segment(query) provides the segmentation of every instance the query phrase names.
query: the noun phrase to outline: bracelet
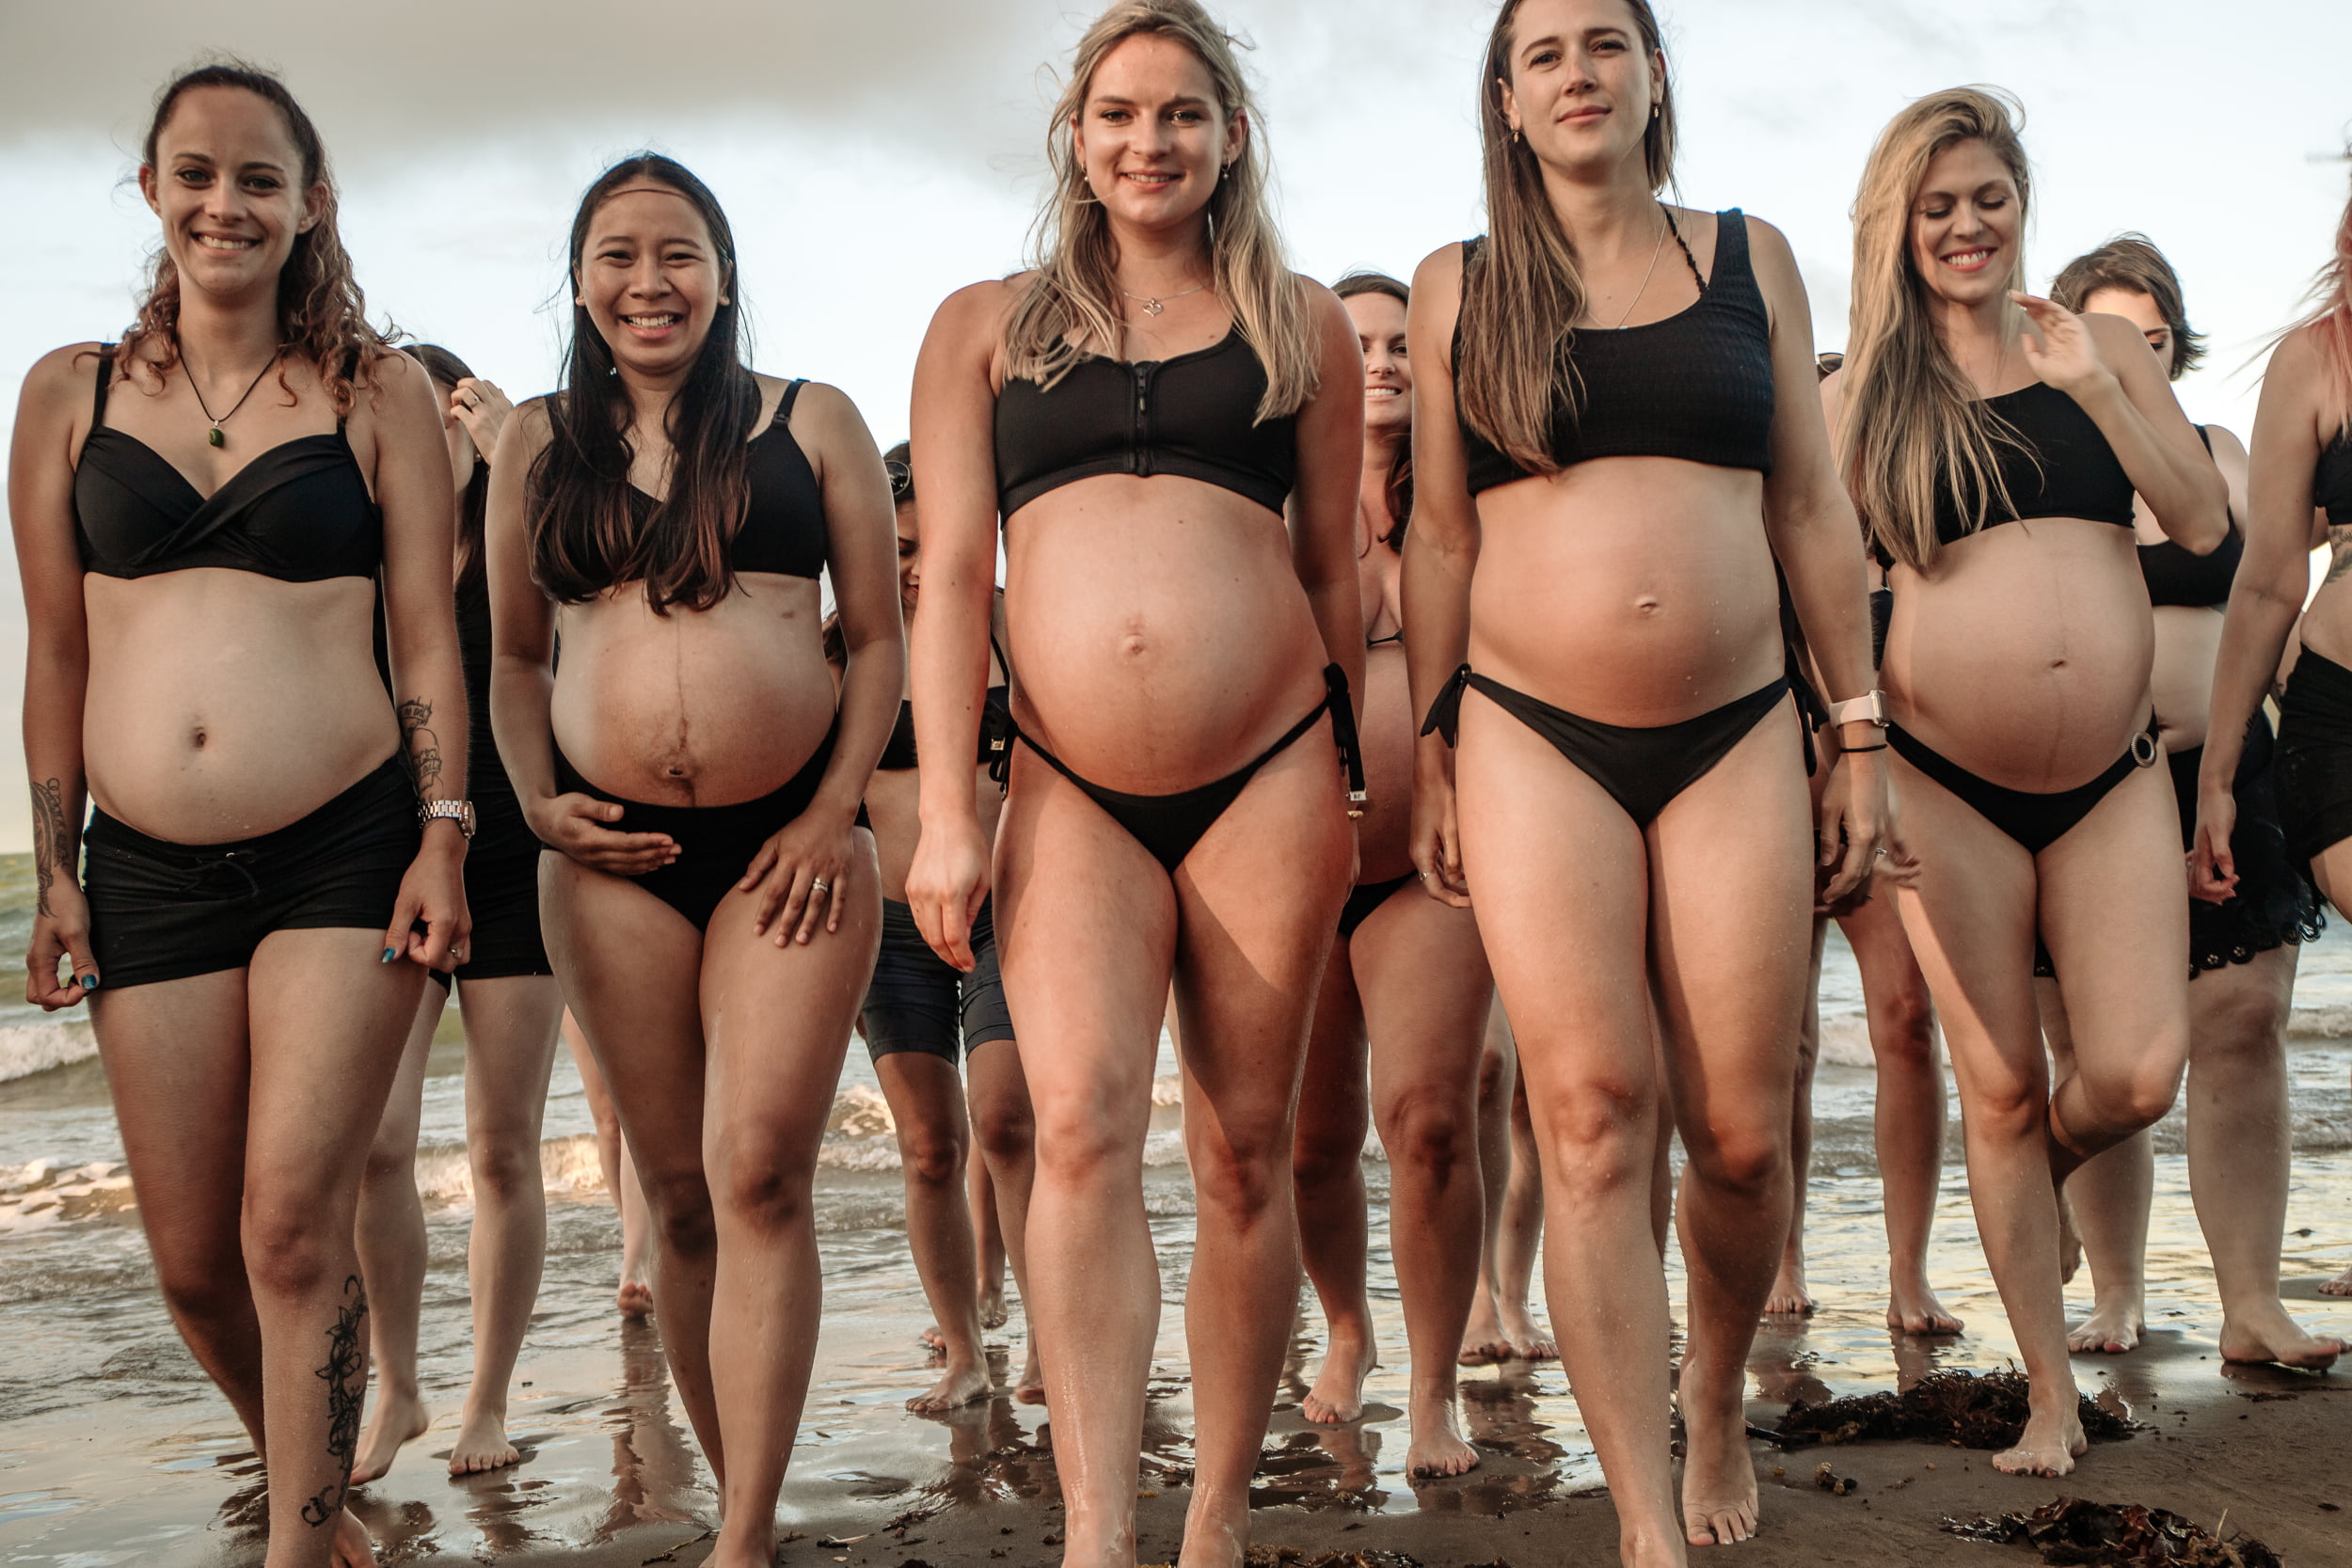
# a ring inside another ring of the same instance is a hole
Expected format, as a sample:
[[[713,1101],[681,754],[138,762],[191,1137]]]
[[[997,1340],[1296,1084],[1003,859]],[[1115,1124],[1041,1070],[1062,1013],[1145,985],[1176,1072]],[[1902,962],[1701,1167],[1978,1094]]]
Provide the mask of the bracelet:
[[[1845,747],[1841,746],[1837,750],[1837,754],[1844,755],[1864,752],[1882,752],[1889,749],[1887,742],[1882,741],[1874,745]]]

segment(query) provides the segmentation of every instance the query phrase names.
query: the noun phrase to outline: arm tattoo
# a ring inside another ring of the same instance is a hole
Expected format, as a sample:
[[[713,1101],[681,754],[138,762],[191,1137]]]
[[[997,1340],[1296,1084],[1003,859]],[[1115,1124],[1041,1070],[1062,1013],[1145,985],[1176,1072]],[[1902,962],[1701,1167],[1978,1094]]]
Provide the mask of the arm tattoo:
[[[434,710],[431,701],[414,697],[399,704],[396,710],[403,740],[402,762],[421,800],[434,799],[444,766],[436,733],[429,727]]]
[[[50,916],[49,892],[61,868],[70,880],[73,878],[74,831],[68,821],[61,781],[56,777],[31,784],[32,834],[36,862],[38,914]]]
[[[2329,585],[2352,570],[2352,527],[2339,525],[2328,528],[2330,557],[2330,563],[2322,586]]]
[[[336,1465],[337,1477],[304,1504],[300,1515],[313,1528],[330,1523],[340,1514],[356,1452],[365,1389],[365,1327],[369,1307],[362,1281],[357,1275],[347,1277],[336,1321],[326,1331],[327,1357],[315,1375],[326,1384],[328,1424],[326,1451]]]

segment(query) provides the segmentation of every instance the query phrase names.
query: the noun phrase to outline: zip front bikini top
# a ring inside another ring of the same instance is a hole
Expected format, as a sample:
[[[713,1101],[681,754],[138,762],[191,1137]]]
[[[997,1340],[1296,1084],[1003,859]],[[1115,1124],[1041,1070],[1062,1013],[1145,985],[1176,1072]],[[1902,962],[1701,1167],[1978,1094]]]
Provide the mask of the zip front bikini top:
[[[2223,543],[2202,557],[2169,539],[2153,544],[2141,543],[2136,547],[2152,605],[2218,609],[2227,603],[2234,575],[2244,552],[2244,535],[2233,517]],[[2204,426],[2197,426],[2198,433],[2211,453],[2211,441]]]
[[[1719,214],[1712,277],[1702,277],[1669,213],[1665,221],[1701,291],[1697,303],[1662,320],[1614,330],[1592,328],[1572,332],[1563,354],[1561,382],[1581,389],[1574,400],[1555,394],[1549,451],[1562,467],[1607,456],[1663,456],[1771,475],[1772,464],[1770,438],[1774,407],[1770,317],[1752,270],[1745,217],[1738,209]],[[1464,421],[1469,491],[1473,494],[1532,475]],[[1466,277],[1485,241],[1475,238],[1464,245]],[[1453,349],[1458,387],[1461,341],[1458,321]]]
[[[290,439],[261,452],[207,498],[176,467],[136,436],[103,425],[118,345],[107,343],[100,351],[91,426],[78,461],[72,494],[79,552],[86,571],[123,580],[204,567],[244,571],[292,583],[375,576],[382,560],[383,522],[343,429]]]
[[[1174,475],[1215,484],[1279,514],[1295,479],[1295,417],[1255,418],[1268,384],[1263,368],[1236,324],[1217,344],[1163,360],[1128,362],[1086,354],[1050,388],[1027,379],[1008,379],[994,404],[993,443],[1002,519],[1057,487],[1104,474]]]

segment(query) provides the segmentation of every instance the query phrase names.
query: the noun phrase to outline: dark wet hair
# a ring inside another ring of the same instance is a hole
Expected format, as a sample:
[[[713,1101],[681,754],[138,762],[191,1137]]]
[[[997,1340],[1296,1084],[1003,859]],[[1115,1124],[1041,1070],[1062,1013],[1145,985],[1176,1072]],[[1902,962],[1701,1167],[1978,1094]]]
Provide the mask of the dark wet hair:
[[[459,494],[455,550],[458,585],[462,591],[479,588],[485,575],[485,525],[490,453],[479,453],[466,488]],[[403,351],[420,362],[435,384],[444,405],[459,381],[475,376],[473,371],[453,353],[437,344],[405,344]]]
[[[276,74],[234,58],[226,58],[178,73],[160,91],[140,148],[143,166],[156,167],[160,138],[183,95],[202,87],[230,87],[258,96],[278,111],[300,163],[299,180],[306,201],[314,185],[325,189],[312,227],[297,235],[278,281],[278,337],[292,356],[310,360],[339,417],[349,415],[354,403],[353,377],[359,366],[389,352],[387,336],[366,322],[364,298],[337,229],[339,201],[324,145],[313,122]],[[165,374],[178,364],[177,326],[181,305],[180,277],[167,247],[158,245],[134,323],[121,339],[121,357],[128,362],[142,356]],[[292,404],[293,394],[281,361],[277,380]]]
[[[1380,541],[1400,552],[1409,524],[1413,495],[1411,451],[1409,439],[1399,445],[1384,489],[1395,522],[1388,533]],[[1366,294],[1379,294],[1390,298],[1409,309],[1410,286],[1388,275],[1371,270],[1359,270],[1344,275],[1333,286],[1333,293],[1343,301]]]
[[[715,606],[734,586],[728,549],[748,506],[747,444],[761,399],[748,364],[748,338],[732,230],[713,193],[692,173],[667,156],[641,151],[612,166],[587,187],[570,230],[567,286],[575,298],[563,391],[548,400],[551,437],[533,463],[528,529],[533,579],[558,603],[580,603],[616,584],[642,580],[648,604],[660,615],[675,605],[697,611]],[[592,221],[609,198],[631,184],[652,184],[675,191],[697,210],[714,245],[723,293],[702,347],[664,420],[674,453],[668,495],[642,517],[628,477],[633,454],[624,436],[629,409],[612,352],[577,295]]]
[[[2090,295],[2106,289],[2139,293],[2152,301],[2171,333],[2171,347],[2167,375],[2174,381],[2197,366],[2205,356],[2205,338],[2190,328],[2185,316],[2182,286],[2171,265],[2149,238],[2138,232],[2125,232],[2067,263],[2051,285],[2051,298],[2070,309],[2080,311]]]

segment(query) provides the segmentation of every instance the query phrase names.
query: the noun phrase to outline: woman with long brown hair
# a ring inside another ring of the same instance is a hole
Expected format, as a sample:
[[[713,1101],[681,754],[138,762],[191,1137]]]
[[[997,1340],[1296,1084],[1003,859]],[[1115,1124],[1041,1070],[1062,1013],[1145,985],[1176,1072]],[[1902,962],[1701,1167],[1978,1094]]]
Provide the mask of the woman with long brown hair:
[[[183,73],[161,93],[140,150],[139,187],[164,231],[136,324],[119,344],[72,344],[34,366],[19,407],[8,493],[31,631],[24,713],[39,894],[26,997],[51,1010],[88,999],[163,1297],[190,1350],[235,1408],[267,1470],[270,1565],[371,1561],[365,1532],[344,1508],[366,1386],[368,1307],[352,1240],[360,1173],[429,968],[465,958],[466,703],[451,602],[452,473],[428,376],[371,326],[336,226],[336,192],[314,124],[273,74],[225,64]],[[373,648],[379,582],[389,652],[390,699]]]
[[[1401,626],[1400,563],[1410,517],[1411,370],[1406,347],[1408,288],[1380,274],[1353,274],[1334,286],[1354,324],[1364,358],[1365,431],[1356,543],[1364,626],[1363,757],[1370,801],[1359,824],[1357,882],[1339,916],[1336,941],[1319,986],[1308,1050],[1293,1166],[1305,1262],[1327,1315],[1325,1363],[1301,1405],[1309,1421],[1341,1424],[1361,1417],[1363,1382],[1375,1361],[1366,1281],[1367,1202],[1361,1168],[1368,1122],[1377,1124],[1390,1173],[1390,1243],[1406,1320],[1412,1380],[1407,1475],[1460,1475],[1479,1461],[1461,1434],[1455,1404],[1456,1361],[1479,1278],[1486,1201],[1479,1155],[1478,1101],[1485,1031],[1493,988],[1473,913],[1418,895],[1409,842],[1414,724]]]
[[[2314,283],[2311,310],[2277,339],[2265,371],[2252,440],[2244,552],[2229,600],[2214,680],[2207,741],[2201,766],[2192,887],[2201,898],[2225,897],[2245,876],[2233,841],[2239,811],[2233,791],[2244,739],[2300,613],[2299,653],[2281,699],[2275,781],[2288,850],[2341,913],[2352,893],[2352,592],[2338,585],[2352,566],[2352,204],[2348,204],[2332,237],[2332,252]],[[2265,1360],[2289,1353],[2308,1360],[2312,1348],[2281,1309],[2221,1349]],[[2331,562],[2326,580],[2305,609],[2314,507],[2324,512]],[[2288,1148],[2283,1136],[2265,1148],[2263,1161],[2281,1196]],[[2320,1287],[2328,1294],[2352,1297],[2352,1270]],[[2262,1093],[2285,1126],[2282,1082]],[[2274,1258],[2269,1295],[2276,1295]]]
[[[815,1164],[855,1013],[874,964],[881,913],[873,847],[853,818],[889,727],[904,671],[884,472],[856,408],[835,388],[755,374],[743,360],[741,285],[731,227],[710,189],[673,159],[639,153],[599,175],[580,202],[568,244],[573,313],[565,390],[517,408],[492,464],[488,547],[498,747],[543,854],[540,877],[547,948],[612,1094],[656,1228],[660,1337],[688,1415],[721,1489],[722,1531],[708,1561],[739,1568],[773,1561],[776,1498],[793,1447],[815,1350],[822,1293],[810,1198]],[[844,649],[838,696],[820,644],[820,573],[835,590]]]
[[[2019,292],[2030,174],[2008,100],[1957,87],[1923,98],[1893,119],[1873,149],[1856,201],[1851,325],[1844,368],[1825,385],[1848,485],[1890,577],[1894,601],[1883,668],[1907,829],[1920,865],[1899,909],[1941,1017],[1962,1101],[1969,1177],[1979,1231],[2031,1384],[2031,1413],[2020,1442],[1992,1462],[2005,1471],[2063,1476],[2083,1449],[2060,1295],[2057,1186],[2086,1160],[2160,1117],[2174,1099],[2187,1048],[2186,932],[2175,816],[2149,702],[2153,630],[2133,535],[2136,491],[2169,540],[2203,556],[2228,534],[2227,490],[2136,327],[2113,316],[2083,315]],[[2074,1071],[2052,1086],[2036,1014],[2033,972],[2038,933],[2072,1001]]]
[[[1627,1562],[1680,1563],[1688,1544],[1740,1541],[1756,1530],[1758,1489],[1744,1430],[1745,1361],[1788,1225],[1790,1115],[1816,857],[1803,735],[1787,679],[1774,564],[1780,563],[1853,754],[1838,765],[1820,811],[1820,857],[1843,861],[1827,892],[1839,899],[1866,883],[1889,830],[1882,753],[1870,716],[1861,539],[1829,459],[1804,289],[1785,239],[1760,221],[1661,205],[1675,149],[1674,103],[1655,15],[1642,0],[1511,0],[1497,14],[1479,83],[1489,234],[1429,257],[1413,285],[1416,511],[1405,558],[1405,630],[1415,699],[1431,713],[1417,769],[1413,855],[1433,895],[1475,907],[1516,1037],[1547,1183],[1547,1297],[1568,1372],[1615,1502]],[[1669,1442],[1669,1317],[1653,1208],[1653,1164],[1667,1101],[1688,1153],[1678,1213],[1691,1299],[1679,1392],[1688,1452],[1677,1511]]]
[[[1161,1291],[1140,1186],[1156,1042],[1172,979],[1181,1025],[1187,1145],[1200,1215],[1186,1289],[1197,1459],[1182,1560],[1237,1563],[1247,1547],[1249,1492],[1295,1309],[1299,1250],[1288,1166],[1309,1011],[1355,858],[1343,779],[1365,642],[1352,543],[1362,468],[1362,372],[1352,323],[1332,295],[1284,266],[1264,198],[1268,164],[1232,38],[1193,0],[1120,0],[1085,32],[1048,135],[1055,176],[1034,270],[958,292],[937,312],[916,370],[913,449],[925,507],[924,583],[913,659],[923,832],[906,884],[916,921],[941,957],[969,972],[971,924],[993,884],[995,934],[1037,1122],[1028,1261],[1073,1563],[1133,1562],[1138,1448]],[[970,768],[983,707],[1000,515],[1015,739],[993,856],[975,809]]]

